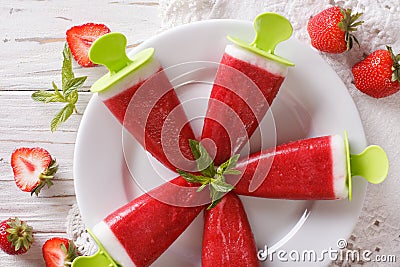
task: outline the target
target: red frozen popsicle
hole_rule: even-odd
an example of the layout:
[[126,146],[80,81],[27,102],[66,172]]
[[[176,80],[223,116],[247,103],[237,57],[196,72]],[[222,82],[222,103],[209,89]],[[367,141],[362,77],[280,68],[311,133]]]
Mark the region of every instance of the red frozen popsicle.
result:
[[287,67],[280,63],[273,61],[234,45],[228,45],[220,63],[211,93],[202,133],[202,139],[209,139],[213,140],[217,147],[217,151],[214,161],[217,166],[229,158],[233,154],[238,153],[254,132],[263,118],[272,102],[276,96],[287,72]]
[[227,267],[234,266],[240,267],[261,266],[257,256],[257,249],[251,229],[244,209],[240,199],[234,193],[230,192],[224,196],[222,200],[214,208],[205,211],[205,221],[203,237],[202,258],[202,266],[205,267],[211,266]]
[[[254,19],[254,27],[257,35],[251,44],[235,37],[227,36],[234,45],[227,45],[217,72],[211,93],[202,133],[202,139],[212,139],[216,148],[214,161],[217,166],[228,159],[231,155],[239,153],[259,125],[278,92],[286,76],[288,66],[293,66],[294,64],[274,54],[276,45],[290,37],[292,33],[292,27],[289,21],[284,17],[274,13],[262,13]],[[208,150],[212,149],[212,145],[206,145]]]
[[[345,144],[343,138],[338,135],[332,135],[301,140],[290,143],[277,146],[275,150],[271,149],[252,154],[247,160],[238,162],[236,169],[242,171],[242,176],[236,185],[234,191],[239,194],[267,198],[294,199],[314,199],[318,200],[327,199],[340,199],[348,197],[348,189],[346,183],[347,170]],[[227,179],[234,184],[238,178],[228,177]],[[251,189],[253,180],[257,183],[255,190]]]
[[[143,195],[120,208],[109,215],[101,222],[94,226],[92,230],[93,233],[113,259],[124,267],[134,266],[141,267],[149,266],[178,238],[198,215],[205,206],[186,207],[191,205],[199,195],[194,190],[192,194],[182,193],[178,187],[172,186],[190,187],[194,185],[187,183],[183,178],[179,177],[158,187],[150,192]],[[170,205],[158,200],[154,196],[172,201],[177,199],[181,204],[181,206],[176,206]]]
[[116,33],[111,33],[101,37],[94,42],[89,53],[93,62],[106,65],[110,69],[110,73],[104,76],[93,85],[92,91],[97,92],[99,97],[115,117],[144,148],[153,156],[170,169],[175,171],[177,168],[188,169],[190,163],[186,159],[193,159],[188,143],[188,139],[194,139],[194,135],[181,103],[160,64],[153,55],[154,49],[150,48],[137,53],[130,61],[127,57],[119,60],[128,60],[121,69],[113,70],[114,64],[109,63],[104,51],[104,46],[113,46],[119,42],[121,51],[107,50],[107,53],[113,53],[120,57],[119,53],[125,55],[126,38],[122,34]]

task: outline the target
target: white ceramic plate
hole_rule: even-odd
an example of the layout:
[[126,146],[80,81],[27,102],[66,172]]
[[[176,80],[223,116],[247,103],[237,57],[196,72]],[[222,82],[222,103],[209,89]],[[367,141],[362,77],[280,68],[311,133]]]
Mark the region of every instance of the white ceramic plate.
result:
[[[292,38],[278,46],[276,53],[293,61],[296,65],[289,73],[271,109],[275,120],[277,137],[277,144],[302,138],[332,134],[343,134],[344,129],[349,132],[352,153],[359,153],[366,145],[366,140],[357,110],[346,88],[337,75],[314,50]],[[147,158],[146,153],[136,142],[132,142],[128,160],[125,161],[122,142],[123,136],[121,127],[98,98],[93,96],[85,112],[79,130],[75,149],[74,168],[76,195],[85,224],[90,228],[114,210],[141,194],[132,178],[129,170],[134,169],[137,174],[151,177],[158,174],[142,159]],[[366,183],[357,177],[354,181],[353,201],[295,201],[262,199],[246,197],[242,198],[259,249],[273,246],[292,229],[306,209],[311,211],[309,218],[293,238],[279,249],[288,252],[286,259],[292,250],[315,250],[318,256],[325,250],[338,249],[337,240],[349,237],[359,215],[364,198]],[[253,39],[253,23],[233,20],[212,20],[181,26],[165,32],[150,39],[133,50],[132,54],[146,47],[154,47],[156,51],[155,55],[164,67],[190,61],[207,61],[220,62],[227,41],[226,36],[233,35],[249,41]],[[201,214],[179,239],[155,262],[153,266],[201,266],[202,215]],[[196,97],[208,98],[211,87],[202,85],[203,91],[192,87],[177,90],[178,95],[183,101]],[[312,265],[323,266],[330,262],[328,257],[322,262],[281,262],[275,254],[272,262],[264,262],[270,266],[292,266],[296,264],[306,266]],[[207,102],[203,101],[200,105],[187,109],[188,117],[204,116]],[[201,124],[195,122],[193,126],[196,133],[200,134]],[[260,127],[270,127],[271,120],[264,120]]]

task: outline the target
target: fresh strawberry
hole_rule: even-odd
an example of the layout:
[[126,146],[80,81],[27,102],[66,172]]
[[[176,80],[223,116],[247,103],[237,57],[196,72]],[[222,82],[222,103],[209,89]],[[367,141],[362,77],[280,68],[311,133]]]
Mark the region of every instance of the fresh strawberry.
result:
[[58,166],[56,160],[52,158],[49,152],[42,148],[26,148],[25,147],[16,149],[12,154],[11,159],[11,164],[14,174],[14,178],[17,185],[22,191],[34,193],[38,195],[43,187],[46,185],[49,187],[53,185],[52,180],[58,169]]
[[55,237],[46,241],[42,248],[42,252],[46,267],[61,267],[70,266],[72,262],[77,256],[77,252],[76,248],[71,240],[65,238]]
[[22,221],[18,218],[8,218],[10,219],[0,222],[0,248],[8,254],[12,255],[16,255],[26,253],[29,249],[33,241],[32,227],[28,226],[26,222]]
[[69,47],[74,58],[78,64],[84,67],[90,67],[95,65],[90,60],[88,54],[90,48],[93,42],[99,37],[110,32],[109,28],[103,24],[87,23],[82,25],[71,27],[66,33],[66,39]]
[[394,94],[400,90],[400,54],[395,56],[392,51],[391,47],[387,46],[387,50],[378,50],[369,55],[362,61],[353,66],[352,70],[355,86],[361,91],[375,98],[382,98]]
[[357,21],[362,14],[357,12],[354,16],[351,9],[345,9],[335,6],[325,10],[310,18],[308,22],[307,28],[311,41],[312,46],[321,51],[331,53],[341,53],[352,48],[354,42],[359,44],[352,32],[356,31],[356,27],[362,24],[364,21]]

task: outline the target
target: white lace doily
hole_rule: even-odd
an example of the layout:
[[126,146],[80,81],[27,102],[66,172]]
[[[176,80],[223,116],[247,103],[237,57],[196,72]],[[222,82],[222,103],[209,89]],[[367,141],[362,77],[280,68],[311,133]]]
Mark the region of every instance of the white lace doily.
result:
[[[248,20],[252,21],[257,14],[267,11],[280,13],[288,18],[292,23],[294,30],[294,35],[301,41],[309,44],[309,39],[306,29],[308,18],[329,6],[338,4],[345,8],[351,8],[355,11],[364,13],[361,19],[365,21],[356,34],[362,47],[355,47],[352,51],[338,55],[320,54],[329,63],[345,83],[358,108],[369,143],[381,145],[388,154],[391,166],[388,179],[382,184],[368,187],[364,206],[354,231],[348,240],[348,249],[364,251],[368,250],[380,255],[397,255],[397,265],[359,262],[336,261],[330,266],[399,266],[400,258],[400,199],[399,189],[400,179],[400,162],[397,160],[400,156],[399,148],[400,140],[400,93],[383,99],[374,99],[365,95],[356,89],[352,82],[351,67],[366,55],[377,49],[381,49],[388,45],[392,46],[395,52],[400,52],[400,6],[398,0],[359,0],[349,1],[293,0],[289,1],[275,0],[262,1],[258,0],[160,0],[160,13],[164,29],[199,20],[217,18],[231,18]],[[76,243],[82,254],[91,254],[97,249],[84,230],[84,226],[78,208],[74,205],[68,217],[67,230],[69,235]]]

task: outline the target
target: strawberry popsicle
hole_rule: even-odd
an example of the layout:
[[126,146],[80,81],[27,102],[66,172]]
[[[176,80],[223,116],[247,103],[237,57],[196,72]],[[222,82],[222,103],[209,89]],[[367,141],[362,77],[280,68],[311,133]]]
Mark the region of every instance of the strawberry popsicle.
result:
[[[211,139],[216,147],[214,162],[217,166],[234,154],[238,153],[257,128],[277,94],[287,74],[287,70],[291,63],[276,56],[273,53],[276,44],[290,37],[292,28],[289,22],[284,18],[276,14],[266,13],[255,18],[255,25],[263,25],[260,27],[256,26],[257,36],[255,41],[250,45],[232,37],[228,38],[235,44],[227,45],[218,69],[212,89],[202,132],[202,139]],[[276,22],[287,30],[287,34],[277,36],[272,32]],[[274,40],[273,44],[263,45],[263,38],[269,38]]]
[[202,267],[215,266],[235,266],[239,267],[256,266],[261,266],[257,256],[257,247],[244,209],[240,199],[234,193],[230,192],[224,196],[222,200],[214,208],[205,211],[205,221],[202,248]]
[[[239,161],[235,168],[242,171],[242,176],[236,185],[234,191],[239,194],[267,198],[294,199],[314,199],[318,200],[329,199],[342,199],[348,197],[346,153],[345,143],[342,137],[338,135],[332,135],[301,140],[290,143],[277,146],[275,150],[271,149],[252,154],[246,161]],[[252,180],[261,182],[253,192],[251,184]],[[264,170],[265,166],[270,166],[269,172]],[[227,179],[239,179],[230,177]],[[230,182],[234,184],[235,180]]]
[[[182,106],[161,65],[153,55],[155,49],[149,48],[136,54],[132,59],[128,59],[125,54],[126,38],[120,33],[111,33],[101,37],[93,43],[89,54],[93,62],[105,65],[110,69],[110,73],[99,79],[92,87],[92,92],[97,92],[98,96],[113,115],[148,152],[167,167],[174,171],[178,168],[189,168],[185,164],[187,159],[193,159],[188,144],[188,139],[194,139],[194,135]],[[118,49],[112,49],[115,45],[119,44]],[[106,53],[116,54],[110,56]],[[124,65],[120,62],[125,60]]]
[[[195,190],[190,194],[183,193],[177,186],[184,187],[189,187],[194,186],[179,177],[168,183],[166,183],[139,197],[107,216],[104,220],[97,224],[92,228],[92,232],[115,262],[125,267],[135,266],[140,267],[149,266],[177,239],[198,215],[205,206],[192,206],[192,203],[198,195]],[[170,205],[158,200],[158,198],[167,198],[179,200],[180,206],[176,206]]]

